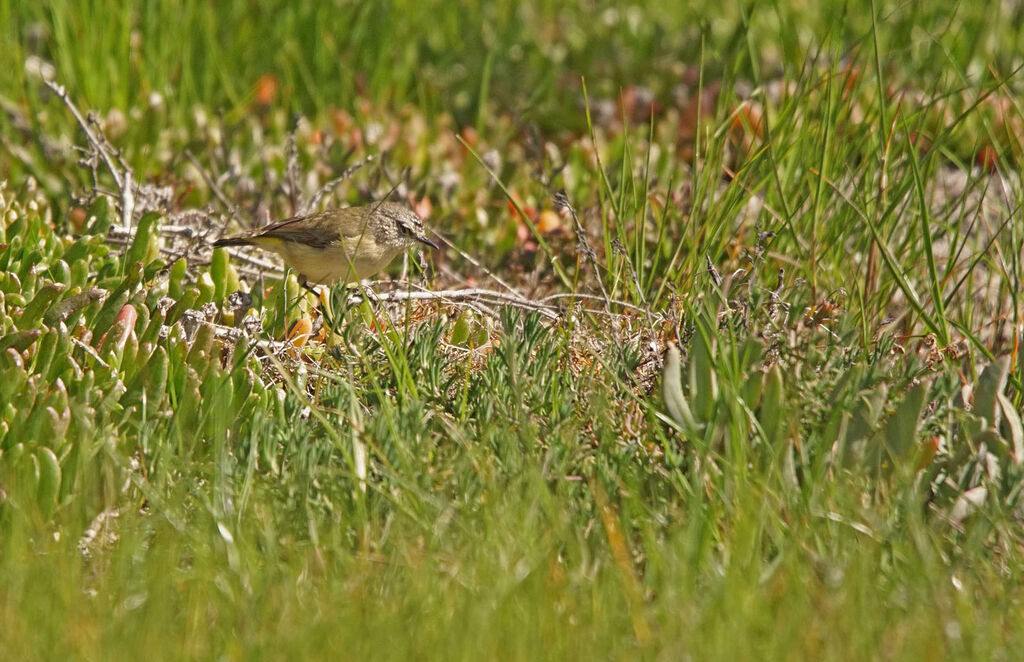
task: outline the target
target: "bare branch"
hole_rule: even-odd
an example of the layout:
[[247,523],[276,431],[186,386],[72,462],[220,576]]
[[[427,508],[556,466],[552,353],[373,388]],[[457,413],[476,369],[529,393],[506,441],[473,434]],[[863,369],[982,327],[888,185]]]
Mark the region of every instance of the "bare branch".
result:
[[489,277],[513,294],[525,301],[529,300],[508,283],[484,266],[478,261],[462,250],[438,232],[430,230],[430,232],[447,246],[456,252],[461,258],[482,271]]
[[98,138],[90,128],[89,123],[79,110],[68,94],[64,86],[56,83],[48,79],[44,79],[44,84],[61,99],[81,127],[90,143],[103,160],[111,174],[114,178],[119,190],[123,190],[125,183],[124,175],[115,164],[112,159],[112,155],[107,150],[106,141]]
[[527,300],[518,295],[513,296],[502,292],[480,289],[443,290],[435,291],[400,291],[376,293],[365,288],[350,295],[348,299],[350,305],[365,299],[382,303],[386,302],[420,300],[418,301],[467,302],[481,304],[500,304],[537,312],[552,320],[560,319],[560,312],[556,307],[539,302]]

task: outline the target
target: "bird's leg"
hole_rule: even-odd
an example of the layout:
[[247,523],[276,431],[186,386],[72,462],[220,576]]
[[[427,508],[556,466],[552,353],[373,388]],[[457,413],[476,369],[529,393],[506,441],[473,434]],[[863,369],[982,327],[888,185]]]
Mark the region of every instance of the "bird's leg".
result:
[[334,320],[330,310],[329,289],[325,289],[325,294],[318,291],[315,286],[309,283],[305,275],[300,274],[298,280],[299,284],[310,292],[316,297],[320,305],[321,313],[326,322],[331,333],[333,333],[335,326]]
[[315,286],[311,285],[305,275],[299,274],[297,279],[299,284],[313,294],[319,299],[319,292],[315,288]]

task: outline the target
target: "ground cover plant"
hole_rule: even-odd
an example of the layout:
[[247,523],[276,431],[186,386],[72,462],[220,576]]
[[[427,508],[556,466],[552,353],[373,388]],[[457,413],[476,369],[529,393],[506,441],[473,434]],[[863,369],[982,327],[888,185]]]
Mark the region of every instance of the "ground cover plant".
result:
[[[1014,2],[806,5],[800,2],[659,4],[406,2],[364,3],[32,3],[0,0],[0,343],[0,649],[4,658],[367,659],[1014,659],[1022,640],[1022,300],[1020,7]],[[397,261],[383,280],[329,293],[331,315],[268,255],[210,247],[217,237],[322,206],[361,204],[386,197],[409,203],[435,232],[441,251]]]

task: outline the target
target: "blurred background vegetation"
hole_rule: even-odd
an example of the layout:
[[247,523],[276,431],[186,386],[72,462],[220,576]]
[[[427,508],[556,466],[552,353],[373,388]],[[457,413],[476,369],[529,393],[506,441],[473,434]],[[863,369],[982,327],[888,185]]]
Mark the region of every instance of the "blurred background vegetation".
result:
[[[487,129],[486,117],[507,114],[555,131],[583,126],[580,78],[585,78],[593,98],[616,98],[624,87],[642,86],[663,103],[671,103],[677,88],[688,83],[687,70],[700,66],[706,82],[745,80],[754,85],[779,76],[795,79],[813,63],[852,56],[870,63],[874,35],[892,84],[908,81],[939,95],[964,85],[1005,77],[1019,65],[1015,47],[1021,36],[1020,6],[999,0],[959,3],[900,2],[877,7],[865,1],[842,3],[774,2],[767,5],[705,2],[680,3],[669,9],[659,2],[488,2],[250,2],[231,0],[213,5],[196,1],[135,4],[91,2],[5,2],[0,7],[4,44],[0,88],[14,102],[40,112],[38,80],[31,74],[35,57],[48,64],[84,107],[106,111],[114,107],[130,114],[159,112],[163,126],[188,127],[197,104],[211,113],[245,114],[261,104],[320,119],[334,107],[354,112],[367,98],[377,106],[397,108],[409,102],[430,119],[451,114],[459,125]],[[129,133],[128,145],[153,137]],[[149,122],[131,122],[129,132],[151,126]]]

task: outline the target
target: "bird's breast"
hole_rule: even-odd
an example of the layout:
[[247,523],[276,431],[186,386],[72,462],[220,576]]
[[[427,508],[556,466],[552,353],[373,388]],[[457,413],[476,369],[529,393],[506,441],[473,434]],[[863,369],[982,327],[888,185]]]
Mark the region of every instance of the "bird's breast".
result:
[[309,282],[328,284],[338,282],[351,282],[368,278],[381,271],[390,263],[400,250],[381,243],[365,235],[357,239],[344,238],[323,248],[316,248],[296,242],[284,241],[273,247],[291,267],[306,277]]

